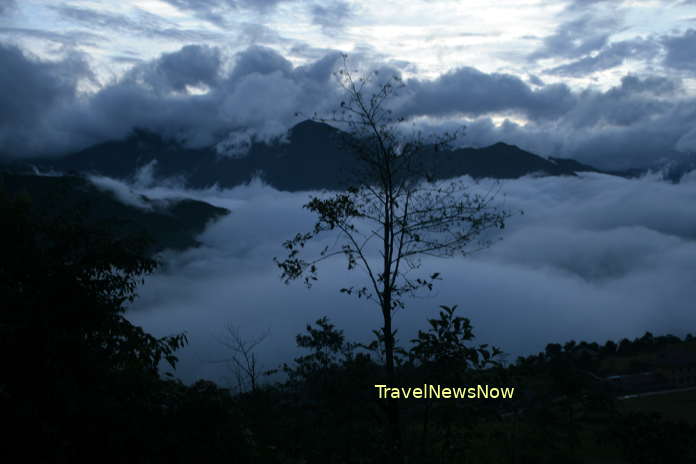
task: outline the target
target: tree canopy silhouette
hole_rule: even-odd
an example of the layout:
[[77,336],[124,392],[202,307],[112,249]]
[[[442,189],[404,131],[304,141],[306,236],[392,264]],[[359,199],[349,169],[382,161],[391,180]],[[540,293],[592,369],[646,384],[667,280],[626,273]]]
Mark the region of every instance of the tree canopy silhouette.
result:
[[[126,319],[124,313],[144,275],[155,269],[156,262],[147,255],[147,243],[141,240],[115,235],[108,228],[86,223],[79,211],[37,209],[27,197],[12,198],[0,191],[0,226],[4,233],[0,244],[3,261],[0,267],[0,362],[3,366],[0,384],[0,396],[4,417],[14,419],[15,443],[20,443],[22,438],[31,437],[32,445],[25,452],[46,452],[45,459],[60,461],[59,455],[74,455],[97,447],[103,452],[123,453],[125,444],[146,447],[145,436],[137,438],[139,428],[131,423],[135,417],[143,417],[161,405],[160,361],[165,361],[174,367],[177,360],[174,352],[186,342],[185,334],[156,338]],[[121,420],[130,425],[111,435]]]
[[[332,194],[313,197],[304,207],[316,215],[317,219],[312,231],[298,234],[283,244],[288,252],[287,258],[276,261],[286,282],[303,277],[308,287],[317,279],[319,263],[334,256],[344,256],[349,269],[362,269],[367,280],[364,286],[342,288],[341,292],[376,301],[382,316],[381,337],[383,341],[387,382],[395,382],[395,333],[392,322],[394,311],[405,307],[405,298],[432,289],[440,273],[419,274],[420,259],[425,256],[448,256],[465,253],[488,244],[483,233],[490,229],[503,229],[508,214],[493,205],[494,193],[476,194],[462,181],[435,182],[428,173],[428,154],[442,150],[453,141],[455,134],[445,134],[441,137],[425,137],[417,132],[409,136],[403,129],[404,119],[395,116],[390,104],[398,89],[404,85],[397,75],[381,82],[378,72],[362,75],[348,69],[344,58],[344,66],[335,75],[344,92],[344,98],[335,112],[329,118],[315,117],[318,121],[337,124],[347,129],[348,136],[343,139],[344,147],[358,157],[359,167],[350,179],[346,190]],[[398,404],[390,402],[388,417],[389,424],[388,455],[398,461],[400,453]],[[327,233],[339,235],[335,247],[327,247],[314,257],[307,257],[302,252],[305,244]]]

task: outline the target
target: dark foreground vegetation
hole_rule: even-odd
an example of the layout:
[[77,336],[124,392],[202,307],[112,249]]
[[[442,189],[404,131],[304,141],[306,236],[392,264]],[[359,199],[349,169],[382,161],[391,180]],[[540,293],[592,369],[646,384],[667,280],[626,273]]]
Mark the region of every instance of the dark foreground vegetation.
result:
[[30,196],[34,207],[53,214],[80,211],[82,223],[99,224],[121,234],[138,235],[150,238],[148,254],[166,249],[182,250],[200,245],[195,238],[203,232],[207,224],[229,213],[226,209],[214,206],[204,202],[186,198],[162,200],[154,200],[142,195],[132,193],[133,198],[137,200],[140,206],[129,204],[120,199],[112,192],[97,188],[88,178],[81,174],[48,176],[25,172],[0,171],[0,188],[9,194]]
[[149,243],[110,230],[94,221],[86,223],[79,211],[45,210],[27,199],[2,192],[0,199],[0,215],[4,237],[2,241],[0,336],[0,410],[4,424],[2,454],[19,456],[22,462],[129,462],[380,463],[384,462],[439,463],[696,463],[696,396],[688,390],[660,396],[621,400],[620,396],[652,388],[688,387],[694,383],[689,354],[694,352],[694,340],[646,335],[630,342],[549,344],[545,352],[505,364],[496,348],[472,345],[473,333],[468,320],[457,315],[456,307],[445,307],[413,341],[402,341],[396,351],[397,387],[422,385],[515,387],[513,399],[397,399],[403,447],[400,453],[385,448],[387,399],[379,399],[375,384],[385,384],[382,339],[365,346],[349,342],[327,319],[320,319],[296,339],[307,354],[280,368],[283,380],[271,384],[247,364],[244,350],[235,351],[241,382],[231,390],[203,380],[187,386],[165,372],[176,365],[175,351],[188,341],[183,333],[157,339],[130,323],[123,315],[144,275],[154,270],[157,263],[148,256]]

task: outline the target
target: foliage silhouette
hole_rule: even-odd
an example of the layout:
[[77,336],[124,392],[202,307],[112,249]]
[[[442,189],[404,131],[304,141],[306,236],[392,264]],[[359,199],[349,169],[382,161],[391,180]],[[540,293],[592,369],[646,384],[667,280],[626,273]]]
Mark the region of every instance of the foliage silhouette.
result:
[[[253,447],[241,423],[234,400],[227,392],[208,382],[189,387],[160,375],[160,366],[175,367],[177,360],[175,352],[187,342],[185,334],[157,338],[129,322],[124,314],[144,276],[155,269],[156,263],[147,253],[149,244],[145,240],[124,236],[116,236],[105,226],[85,223],[83,211],[39,208],[26,196],[9,196],[0,190],[0,226],[4,233],[0,245],[3,261],[0,269],[0,358],[3,368],[0,380],[0,410],[4,419],[13,426],[4,435],[8,456],[15,452],[27,462],[80,462],[97,459],[102,462],[189,462],[200,455],[215,459],[246,456]],[[191,421],[204,425],[192,426]]]
[[[440,273],[413,276],[420,266],[420,259],[425,256],[450,256],[471,251],[472,244],[482,247],[489,245],[484,231],[503,228],[508,214],[492,206],[495,191],[483,195],[470,192],[467,185],[458,181],[436,183],[432,181],[425,154],[439,151],[448,146],[457,134],[445,134],[442,138],[428,140],[418,133],[408,137],[401,129],[404,120],[395,116],[389,106],[398,89],[404,85],[397,75],[381,83],[377,72],[361,76],[348,69],[346,59],[343,66],[335,75],[345,94],[344,99],[331,117],[314,119],[344,126],[350,136],[344,138],[345,149],[355,155],[359,163],[346,190],[327,196],[315,196],[304,206],[318,217],[312,232],[298,234],[283,244],[289,253],[285,259],[276,261],[286,282],[302,277],[308,287],[317,279],[319,263],[334,256],[344,256],[349,270],[360,268],[367,278],[367,285],[343,288],[340,292],[375,301],[381,313],[387,383],[394,385],[396,380],[394,331],[392,321],[394,310],[405,308],[405,299],[431,290]],[[402,462],[398,403],[389,400],[388,428],[389,433],[385,449],[386,457],[394,462]],[[300,254],[306,243],[326,233],[339,235],[336,247],[323,249],[316,258],[306,259]],[[372,253],[378,254],[378,259],[372,259]]]

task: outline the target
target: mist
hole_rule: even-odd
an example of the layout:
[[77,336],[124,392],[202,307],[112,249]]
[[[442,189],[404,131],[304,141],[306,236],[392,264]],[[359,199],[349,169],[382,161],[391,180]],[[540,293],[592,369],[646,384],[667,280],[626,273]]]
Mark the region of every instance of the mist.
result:
[[[601,342],[639,336],[645,332],[683,336],[696,326],[696,315],[690,303],[696,299],[696,213],[692,207],[696,199],[696,176],[687,175],[679,185],[665,182],[656,174],[633,180],[600,174],[586,174],[576,177],[528,177],[495,185],[487,181],[475,185],[470,178],[461,178],[475,189],[500,188],[495,202],[512,214],[504,231],[497,236],[490,247],[463,257],[423,259],[422,273],[441,272],[442,278],[429,296],[407,301],[407,307],[396,314],[397,339],[405,346],[438,310],[439,305],[458,305],[459,315],[472,319],[477,343],[491,343],[505,350],[507,360],[542,350],[547,343],[580,340]],[[147,279],[129,313],[129,318],[157,336],[186,332],[191,343],[181,351],[177,375],[188,382],[201,377],[227,383],[230,373],[223,361],[232,355],[223,345],[227,325],[237,328],[244,339],[269,334],[256,351],[263,368],[274,368],[298,355],[294,337],[315,320],[325,315],[353,341],[370,342],[382,321],[376,304],[339,293],[339,288],[366,282],[360,270],[348,271],[340,258],[321,265],[318,282],[309,290],[300,281],[285,285],[272,258],[286,256],[281,242],[312,227],[314,217],[302,207],[313,192],[290,193],[277,191],[257,180],[249,185],[226,190],[185,191],[173,186],[122,185],[124,190],[159,198],[190,196],[231,210],[231,214],[211,225],[199,238],[203,246],[180,253],[166,252],[160,256],[162,267]],[[336,236],[327,236],[324,242],[313,244],[308,252],[334,242]]]

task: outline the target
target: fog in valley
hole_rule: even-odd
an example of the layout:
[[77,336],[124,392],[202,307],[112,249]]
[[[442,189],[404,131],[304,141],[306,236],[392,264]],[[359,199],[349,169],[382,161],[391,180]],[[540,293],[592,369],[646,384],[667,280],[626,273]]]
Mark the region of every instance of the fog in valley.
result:
[[[460,178],[475,192],[499,189],[494,203],[512,213],[505,229],[494,237],[490,247],[464,257],[423,259],[421,273],[441,272],[442,278],[429,295],[407,301],[407,308],[396,313],[397,338],[404,345],[437,313],[438,305],[459,305],[460,315],[471,318],[478,343],[493,343],[507,352],[507,361],[544,349],[547,343],[585,340],[601,342],[639,336],[646,332],[684,336],[696,322],[692,304],[696,297],[696,245],[693,240],[696,227],[696,176],[688,175],[675,185],[655,174],[633,179],[588,173],[575,177],[529,177],[497,183]],[[264,369],[274,368],[298,355],[293,338],[308,324],[326,315],[353,341],[370,342],[382,319],[377,304],[339,293],[340,288],[365,282],[366,276],[359,270],[348,271],[341,256],[320,265],[319,281],[309,290],[299,281],[285,285],[272,258],[285,256],[282,242],[311,228],[314,217],[301,207],[312,194],[279,192],[259,181],[234,189],[182,190],[173,184],[154,187],[144,175],[133,185],[99,178],[98,185],[118,193],[122,201],[136,201],[138,192],[157,199],[186,195],[229,209],[232,213],[211,225],[199,238],[203,246],[182,252],[166,252],[160,256],[163,266],[139,289],[140,298],[132,305],[128,318],[159,336],[186,331],[191,343],[181,351],[177,375],[187,381],[205,377],[225,383],[231,380],[230,368],[224,361],[232,355],[224,344],[228,326],[236,328],[242,337],[249,340],[268,334],[255,351]],[[336,235],[326,234],[324,241],[311,245],[316,251],[335,242]]]

